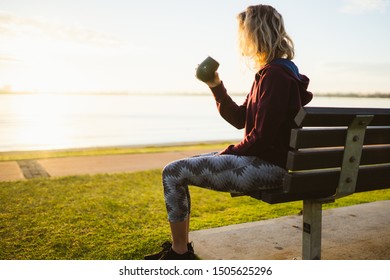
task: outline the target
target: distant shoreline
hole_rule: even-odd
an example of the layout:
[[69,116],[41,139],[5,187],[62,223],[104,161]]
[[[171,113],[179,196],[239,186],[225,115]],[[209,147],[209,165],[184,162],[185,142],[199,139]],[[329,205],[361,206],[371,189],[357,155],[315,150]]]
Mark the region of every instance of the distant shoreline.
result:
[[358,98],[390,98],[390,93],[314,93],[315,96],[324,97],[339,97]]

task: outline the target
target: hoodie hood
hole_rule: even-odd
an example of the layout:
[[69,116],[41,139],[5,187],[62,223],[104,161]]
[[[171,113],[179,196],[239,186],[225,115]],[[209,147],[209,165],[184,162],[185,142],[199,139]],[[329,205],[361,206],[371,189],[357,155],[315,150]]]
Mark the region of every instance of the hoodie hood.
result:
[[300,91],[300,95],[302,103],[302,107],[303,106],[307,104],[312,100],[313,96],[313,94],[307,90],[310,81],[309,79],[306,75],[300,74],[299,70],[295,63],[288,59],[282,58],[277,58],[270,62],[269,65],[279,65],[283,67],[287,72],[295,78],[300,85],[301,90]]
[[278,64],[283,66],[294,74],[296,78],[300,80],[305,78],[300,74],[299,71],[298,67],[295,64],[295,63],[290,60],[282,58],[277,58],[272,61],[271,64]]

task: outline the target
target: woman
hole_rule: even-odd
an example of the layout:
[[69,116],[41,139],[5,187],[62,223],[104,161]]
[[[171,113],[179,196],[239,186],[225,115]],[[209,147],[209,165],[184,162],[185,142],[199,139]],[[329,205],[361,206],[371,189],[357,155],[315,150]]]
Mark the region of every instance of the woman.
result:
[[238,129],[245,128],[245,134],[241,142],[229,146],[221,152],[197,156],[176,161],[169,164],[164,168],[162,176],[165,200],[172,237],[172,243],[163,243],[163,250],[157,254],[146,256],[145,259],[195,259],[194,251],[188,239],[190,210],[190,196],[187,185],[193,185],[213,190],[228,192],[251,192],[264,189],[278,188],[282,186],[283,177],[286,172],[285,167],[288,149],[290,131],[294,124],[293,120],[298,110],[312,99],[312,94],[307,91],[309,80],[306,76],[299,74],[298,69],[292,61],[294,54],[293,42],[285,31],[282,17],[273,7],[265,5],[249,6],[245,11],[238,15],[239,29],[239,43],[243,55],[252,59],[258,69],[251,90],[243,104],[239,106],[230,98],[217,72],[213,80],[206,83],[210,88],[215,98],[218,110],[223,118]]

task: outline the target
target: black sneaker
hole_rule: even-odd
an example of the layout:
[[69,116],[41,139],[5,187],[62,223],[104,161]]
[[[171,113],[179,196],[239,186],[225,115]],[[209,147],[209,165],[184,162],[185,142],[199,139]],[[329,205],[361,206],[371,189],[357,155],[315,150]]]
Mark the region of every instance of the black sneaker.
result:
[[[166,241],[160,246],[163,248],[160,252],[149,255],[146,255],[144,258],[144,260],[159,260],[165,252],[170,251],[168,250],[172,247],[172,243],[168,241]],[[188,251],[192,252],[193,254],[194,250],[192,244],[192,242],[187,244]]]
[[169,250],[163,253],[159,260],[195,260],[197,259],[195,254],[193,253],[195,252],[187,251],[187,252],[183,254],[179,254],[175,252],[171,247]]

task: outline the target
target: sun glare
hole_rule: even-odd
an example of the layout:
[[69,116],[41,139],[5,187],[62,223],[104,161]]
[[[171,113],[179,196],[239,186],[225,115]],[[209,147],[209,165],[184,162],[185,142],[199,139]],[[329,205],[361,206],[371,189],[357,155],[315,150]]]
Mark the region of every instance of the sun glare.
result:
[[70,92],[88,90],[94,86],[94,81],[86,79],[89,74],[86,69],[94,70],[89,63],[104,53],[105,55],[110,54],[111,49],[96,41],[93,37],[90,42],[77,40],[69,34],[69,38],[63,38],[57,34],[53,34],[49,33],[45,34],[27,33],[16,32],[11,36],[0,38],[0,54],[5,57],[10,58],[5,67],[7,67],[6,76],[3,75],[0,80],[0,87],[8,85],[15,91],[42,92]]
[[67,58],[76,50],[68,44],[55,42],[47,40],[40,40],[29,38],[27,39],[16,39],[8,43],[9,55],[15,59],[11,66],[12,70],[12,74],[8,82],[14,90],[26,91],[51,92],[64,91],[77,88],[78,86],[73,79],[71,83],[69,79],[77,74],[77,65],[72,64]]
[[23,16],[13,13],[0,11],[0,65],[2,72],[0,79],[0,88],[10,87],[16,91],[53,92],[81,91],[94,85],[97,79],[86,79],[86,68],[94,72],[94,66],[89,62],[96,61],[99,55],[109,53],[120,45],[120,41],[108,33],[103,33],[98,29],[91,28],[50,19],[30,16]]

